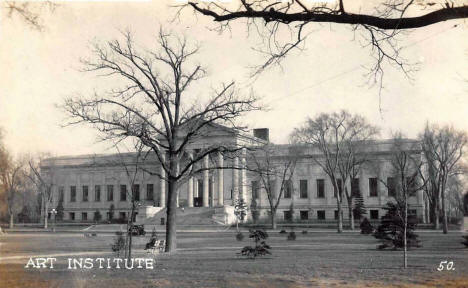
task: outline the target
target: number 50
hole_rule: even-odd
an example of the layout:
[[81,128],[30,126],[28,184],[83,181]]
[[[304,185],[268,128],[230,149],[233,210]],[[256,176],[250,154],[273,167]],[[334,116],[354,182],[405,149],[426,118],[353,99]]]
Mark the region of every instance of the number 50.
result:
[[444,269],[448,271],[453,270],[454,270],[453,265],[454,264],[453,261],[441,261],[437,269],[439,271],[443,271]]

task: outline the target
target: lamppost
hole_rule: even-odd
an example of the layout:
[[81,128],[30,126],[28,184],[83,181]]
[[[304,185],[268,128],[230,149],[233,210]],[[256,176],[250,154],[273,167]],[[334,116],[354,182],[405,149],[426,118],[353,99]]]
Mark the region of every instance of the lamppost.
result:
[[57,211],[54,207],[52,210],[51,208],[51,215],[53,218],[53,226],[52,231],[55,232],[56,218]]

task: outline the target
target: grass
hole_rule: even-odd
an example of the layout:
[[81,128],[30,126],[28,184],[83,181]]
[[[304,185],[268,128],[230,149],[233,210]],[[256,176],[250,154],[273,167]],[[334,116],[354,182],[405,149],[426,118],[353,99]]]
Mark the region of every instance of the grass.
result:
[[[402,251],[381,251],[376,249],[378,242],[372,237],[352,233],[338,234],[334,232],[316,233],[312,230],[307,234],[297,234],[297,241],[287,241],[283,235],[273,231],[267,241],[272,247],[273,255],[255,260],[246,259],[236,255],[242,247],[250,243],[250,239],[246,238],[240,242],[235,240],[235,233],[179,233],[178,238],[178,253],[157,255],[154,270],[95,269],[78,271],[67,270],[64,261],[68,256],[58,256],[59,262],[54,269],[24,269],[27,258],[18,259],[10,257],[52,254],[62,255],[80,253],[78,257],[86,257],[87,252],[91,257],[111,257],[110,246],[114,238],[111,234],[99,234],[95,237],[86,237],[72,233],[46,233],[12,234],[0,237],[0,287],[199,287],[308,287],[312,286],[335,287],[468,287],[468,251],[461,243],[461,233],[420,233],[420,238],[424,247],[409,251],[409,269],[402,269]],[[150,236],[135,238],[134,257],[148,257],[142,249]],[[440,271],[435,270],[443,260],[454,261],[455,271]]]

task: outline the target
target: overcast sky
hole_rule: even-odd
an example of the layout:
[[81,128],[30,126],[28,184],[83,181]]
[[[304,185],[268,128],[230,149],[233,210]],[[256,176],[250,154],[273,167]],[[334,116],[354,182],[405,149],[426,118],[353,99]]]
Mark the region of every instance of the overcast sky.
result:
[[200,43],[202,50],[197,59],[209,68],[209,75],[204,84],[207,89],[220,83],[234,80],[247,93],[251,88],[268,104],[269,110],[250,114],[241,121],[252,128],[270,127],[270,137],[274,143],[286,143],[290,132],[309,116],[344,109],[364,115],[373,123],[382,128],[382,138],[388,138],[392,131],[400,130],[409,137],[416,137],[428,119],[431,123],[452,124],[459,129],[468,130],[468,78],[468,25],[462,21],[451,21],[420,29],[402,38],[400,45],[405,46],[405,56],[412,61],[420,61],[419,71],[413,74],[413,80],[408,80],[400,71],[390,68],[385,71],[383,97],[378,97],[378,87],[367,84],[365,66],[373,62],[369,48],[363,48],[349,27],[340,25],[311,25],[308,31],[311,32],[304,51],[293,51],[283,63],[281,69],[275,68],[266,71],[249,87],[249,66],[261,64],[262,56],[251,49],[260,41],[254,33],[247,35],[246,26],[240,22],[233,25],[232,33],[219,34],[206,28],[214,26],[210,19],[187,13],[176,23],[168,23],[176,11],[167,7],[173,1],[158,1],[158,5],[152,2],[114,3],[61,2],[60,6],[53,14],[45,16],[46,30],[40,32],[30,29],[17,18],[7,19],[2,15],[0,30],[0,126],[4,130],[6,146],[16,154],[46,151],[56,155],[71,155],[108,152],[106,144],[96,144],[96,132],[90,127],[61,127],[65,114],[55,106],[63,102],[64,97],[78,94],[89,95],[92,91],[107,88],[112,84],[92,74],[80,72],[79,58],[90,56],[89,43],[98,40],[110,40],[119,36],[119,29],[129,29],[135,33],[135,40],[142,47],[151,48],[160,25]]

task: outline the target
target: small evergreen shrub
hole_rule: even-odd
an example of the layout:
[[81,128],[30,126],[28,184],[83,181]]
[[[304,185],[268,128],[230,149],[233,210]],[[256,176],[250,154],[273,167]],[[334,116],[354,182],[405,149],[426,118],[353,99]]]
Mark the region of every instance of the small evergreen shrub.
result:
[[113,243],[111,248],[113,252],[115,252],[119,254],[122,249],[123,251],[125,244],[125,240],[123,236],[123,232],[119,231],[117,231],[116,234],[117,237],[115,238],[114,243]]
[[365,217],[361,223],[360,225],[361,233],[366,235],[371,234],[374,232],[374,228],[368,219]]
[[278,233],[282,234],[286,234],[287,232],[283,229]]
[[[381,218],[381,222],[373,236],[381,241],[381,245],[378,246],[378,249],[383,249],[390,248],[394,249],[403,248],[404,244],[404,224],[403,219],[405,218],[404,211],[405,211],[403,206],[395,203],[388,203],[384,209],[388,212]],[[417,220],[416,217],[412,217],[408,216],[406,234],[407,244],[407,248],[414,247],[421,247],[419,237],[414,231],[416,227]]]
[[249,232],[249,238],[250,238],[254,241],[255,245],[254,247],[250,246],[246,246],[242,249],[240,254],[243,256],[250,257],[248,258],[254,259],[259,256],[269,255],[271,254],[270,249],[271,251],[271,247],[264,241],[268,238],[268,235],[266,231],[260,229],[256,230],[251,229]]
[[303,234],[307,234],[309,232],[307,230],[303,230],[302,233]]
[[465,235],[461,237],[464,239],[463,242],[460,242],[466,246],[464,247],[468,247],[468,235]]
[[292,231],[288,233],[287,240],[292,241],[296,240],[296,233],[293,231]]
[[244,234],[243,236],[242,232],[238,232],[236,235],[236,240],[238,241],[242,241],[244,238]]

